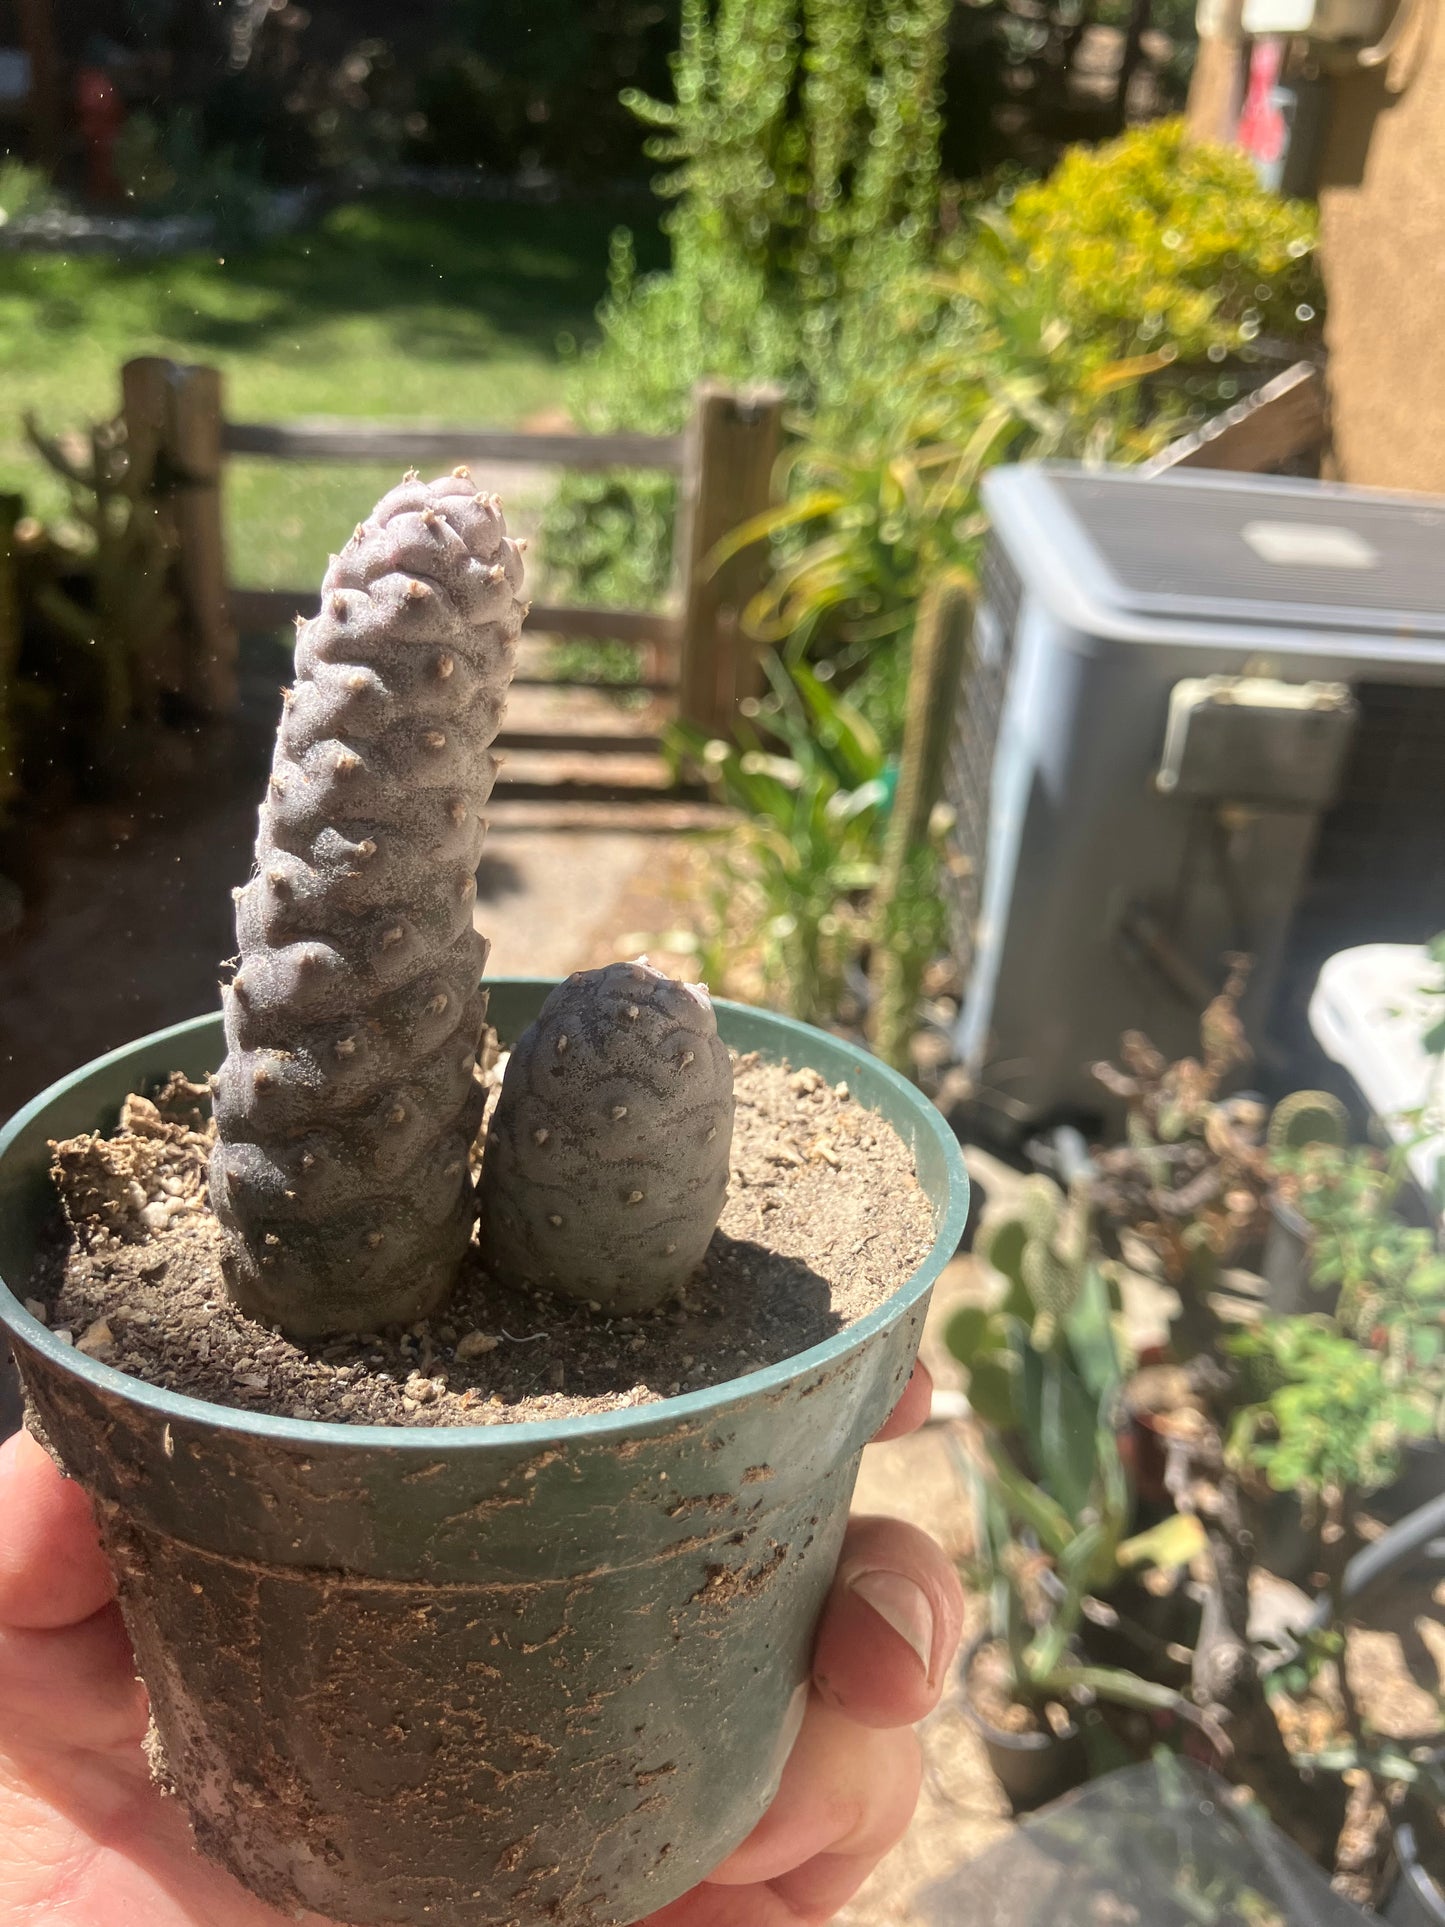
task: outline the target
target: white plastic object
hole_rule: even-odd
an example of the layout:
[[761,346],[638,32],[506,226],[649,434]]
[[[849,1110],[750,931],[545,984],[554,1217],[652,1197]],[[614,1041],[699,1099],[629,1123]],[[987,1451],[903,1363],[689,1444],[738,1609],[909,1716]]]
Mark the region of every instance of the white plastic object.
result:
[[1320,41],[1341,42],[1374,40],[1381,24],[1381,0],[1244,0],[1243,29],[1247,36],[1301,36]]
[[1442,973],[1421,945],[1375,944],[1346,949],[1325,961],[1308,1009],[1311,1028],[1323,1051],[1348,1072],[1369,1109],[1399,1145],[1412,1145],[1407,1158],[1416,1183],[1438,1211],[1445,1202],[1445,1061],[1427,1056],[1422,1043],[1425,1032],[1445,1015],[1445,1002],[1428,994],[1429,986],[1441,983]]

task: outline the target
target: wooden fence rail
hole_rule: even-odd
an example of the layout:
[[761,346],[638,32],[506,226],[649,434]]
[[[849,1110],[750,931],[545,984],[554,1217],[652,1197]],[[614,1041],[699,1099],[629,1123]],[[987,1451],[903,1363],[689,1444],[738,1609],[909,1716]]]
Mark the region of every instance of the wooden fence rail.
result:
[[[707,560],[721,537],[767,507],[781,437],[782,391],[770,385],[741,390],[715,381],[699,384],[689,425],[681,435],[538,433],[420,422],[402,425],[332,419],[261,423],[226,420],[219,371],[147,356],[125,364],[121,381],[128,434],[169,479],[166,497],[178,553],[180,590],[196,653],[191,693],[202,708],[222,713],[235,703],[237,628],[277,628],[316,607],[315,586],[247,590],[231,584],[226,575],[223,506],[225,459],[236,456],[281,461],[393,463],[397,466],[475,464],[483,480],[488,463],[541,464],[585,472],[630,468],[669,472],[679,477],[679,509],[670,607],[657,611],[533,603],[528,625],[533,634],[620,640],[644,645],[649,669],[636,687],[673,694],[678,718],[715,734],[731,731],[740,699],[755,692],[760,681],[756,653],[742,628],[742,610],[762,582],[767,557],[759,545],[711,572]],[[553,741],[533,732],[527,747],[583,750],[613,741],[560,733]]]
[[1328,438],[1327,391],[1320,370],[1303,361],[1291,367],[1191,433],[1170,444],[1144,465],[1143,472],[1151,476],[1186,467],[1260,473],[1274,471],[1299,458],[1316,456]]
[[620,467],[681,471],[685,437],[622,432],[609,434],[526,432],[426,423],[397,427],[328,417],[280,423],[225,422],[221,442],[226,453],[290,460],[423,463],[494,462],[550,464],[591,472]]

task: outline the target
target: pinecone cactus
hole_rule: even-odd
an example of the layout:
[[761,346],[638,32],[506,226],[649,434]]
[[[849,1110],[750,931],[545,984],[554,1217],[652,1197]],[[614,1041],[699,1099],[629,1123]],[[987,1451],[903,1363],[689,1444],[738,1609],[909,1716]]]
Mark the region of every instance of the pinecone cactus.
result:
[[427,1315],[446,1298],[471,1235],[476,1202],[467,1159],[485,1099],[474,1071],[486,1008],[478,982],[488,946],[471,921],[485,805],[497,770],[490,748],[502,719],[521,619],[522,562],[494,496],[481,494],[463,469],[429,484],[410,477],[386,496],[326,571],[318,617],[298,627],[295,688],[288,693],[260,818],[253,877],[236,895],[239,968],[222,993],[228,1054],[213,1088],[219,1138],[210,1169],[211,1202],[227,1236],[227,1284],[242,1309],[297,1336],[370,1329]]
[[679,984],[640,960],[575,974],[556,989],[512,1051],[487,1137],[481,1177],[481,1244],[484,1261],[501,1281],[540,1286],[622,1314],[654,1308],[685,1282],[701,1261],[719,1217],[727,1186],[734,1105],[731,1061],[703,986]]

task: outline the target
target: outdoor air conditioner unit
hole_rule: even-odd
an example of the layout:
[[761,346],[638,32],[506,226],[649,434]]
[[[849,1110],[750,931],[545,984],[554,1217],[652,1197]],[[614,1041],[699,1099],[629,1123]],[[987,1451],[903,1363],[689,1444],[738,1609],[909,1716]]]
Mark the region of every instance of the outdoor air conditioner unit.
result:
[[1243,1014],[1258,1059],[1251,1081],[1264,1088],[1326,1077],[1305,1018],[1318,967],[1332,953],[1364,941],[1421,942],[1445,926],[1445,501],[1203,471],[1161,476],[1053,465],[999,469],[984,487],[991,520],[971,649],[950,744],[946,789],[954,814],[946,882],[966,983],[955,1043],[973,1092],[971,1128],[1007,1140],[1052,1122],[1097,1120],[1105,1105],[1089,1064],[1115,1054],[1125,1028],[1144,1029],[1171,1057],[1198,1050],[1198,1016],[1237,951],[1256,960]]

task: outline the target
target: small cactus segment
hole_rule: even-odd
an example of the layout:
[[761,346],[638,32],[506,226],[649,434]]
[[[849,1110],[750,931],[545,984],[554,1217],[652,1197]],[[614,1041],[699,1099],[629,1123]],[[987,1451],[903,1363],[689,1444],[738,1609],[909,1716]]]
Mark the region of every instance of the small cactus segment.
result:
[[1049,1179],[1036,1175],[1025,1180],[1016,1199],[986,1214],[977,1245],[983,1258],[1011,1282],[1009,1308],[1031,1319],[1031,1338],[1036,1349],[1047,1350],[1053,1343],[1061,1323],[1073,1309],[1084,1281],[1090,1252],[1090,1209],[1087,1180],[1076,1181],[1067,1200]]
[[461,471],[435,483],[408,479],[388,494],[327,569],[318,617],[298,626],[295,689],[288,693],[260,818],[253,877],[235,896],[239,967],[222,993],[228,1054],[214,1086],[218,1140],[209,1173],[213,1208],[227,1234],[227,1284],[242,1309],[297,1336],[370,1329],[427,1315],[446,1298],[470,1237],[476,1205],[467,1159],[485,1097],[474,1072],[486,1005],[478,983],[487,948],[471,919],[486,803],[498,767],[490,749],[503,714],[521,620],[522,563],[497,504]]
[[1274,1155],[1301,1151],[1314,1144],[1342,1148],[1348,1143],[1348,1114],[1342,1102],[1331,1093],[1318,1091],[1298,1091],[1280,1100],[1270,1115],[1267,1137],[1268,1148]]
[[704,987],[677,983],[640,960],[575,974],[550,994],[538,1018],[514,1045],[487,1137],[481,1180],[481,1240],[484,1259],[499,1281],[543,1287],[623,1314],[654,1308],[685,1282],[701,1261],[718,1220],[727,1187],[734,1107],[732,1067]]

